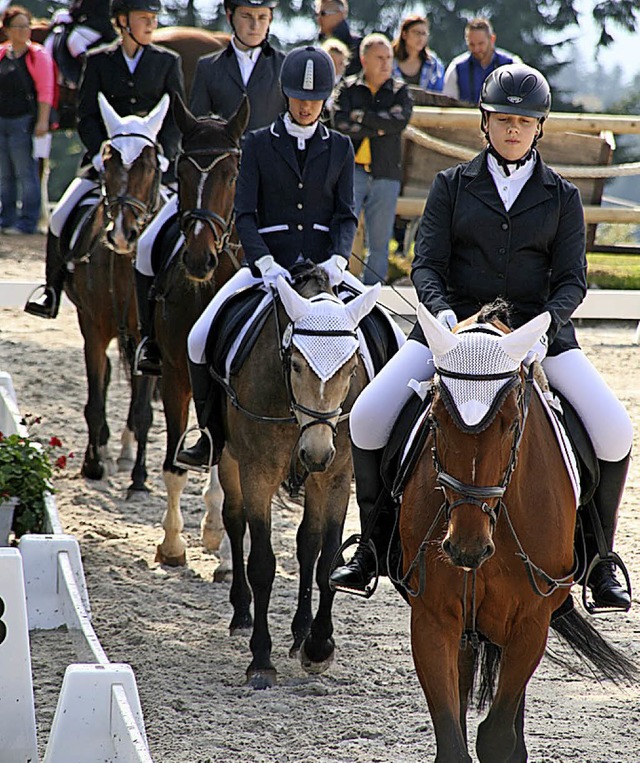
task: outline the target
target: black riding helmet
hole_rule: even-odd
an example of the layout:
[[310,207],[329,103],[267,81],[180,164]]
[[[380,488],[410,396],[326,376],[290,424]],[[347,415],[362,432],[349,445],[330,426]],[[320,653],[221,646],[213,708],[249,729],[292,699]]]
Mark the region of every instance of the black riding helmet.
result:
[[137,11],[149,12],[159,14],[162,9],[161,0],[112,0],[111,7],[111,16],[116,17],[119,15],[125,15],[131,12]]
[[282,91],[287,98],[294,98],[302,100],[310,100],[325,101],[330,95],[333,89],[335,81],[335,69],[331,57],[322,49],[311,46],[295,48],[288,53],[284,60],[280,75],[280,80]]

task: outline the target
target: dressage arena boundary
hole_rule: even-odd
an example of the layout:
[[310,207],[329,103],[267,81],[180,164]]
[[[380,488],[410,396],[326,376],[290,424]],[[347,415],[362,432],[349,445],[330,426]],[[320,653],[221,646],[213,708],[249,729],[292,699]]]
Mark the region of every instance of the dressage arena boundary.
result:
[[[66,669],[44,757],[43,763],[153,763],[148,747],[141,707],[134,674],[130,665],[110,662],[92,626],[89,602],[78,542],[74,537],[63,533],[53,496],[46,496],[49,535],[23,535],[17,548],[0,548],[0,675],[2,679],[0,698],[0,740],[2,760],[38,763],[35,711],[29,639],[29,630],[50,630],[66,626],[79,659],[86,662],[70,664]],[[7,372],[0,372],[0,430],[6,435],[16,433],[25,434],[11,378]]]

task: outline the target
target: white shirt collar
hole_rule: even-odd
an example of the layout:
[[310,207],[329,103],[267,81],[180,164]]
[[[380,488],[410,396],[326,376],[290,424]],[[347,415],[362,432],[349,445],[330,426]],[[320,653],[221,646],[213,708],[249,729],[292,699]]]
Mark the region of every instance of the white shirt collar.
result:
[[537,153],[535,150],[529,159],[521,166],[516,168],[515,165],[509,165],[510,174],[506,175],[504,169],[499,163],[495,156],[490,153],[487,154],[487,167],[493,179],[501,199],[507,212],[516,200],[522,189],[533,173],[537,159]]
[[231,44],[236,56],[241,75],[245,86],[247,85],[248,81],[262,51],[261,47],[250,48],[246,50],[242,50],[237,46],[234,36],[231,39]]
[[122,46],[121,48],[122,54],[129,70],[132,74],[134,72],[137,66],[144,51],[144,47],[140,46],[137,52],[133,57],[129,57]]

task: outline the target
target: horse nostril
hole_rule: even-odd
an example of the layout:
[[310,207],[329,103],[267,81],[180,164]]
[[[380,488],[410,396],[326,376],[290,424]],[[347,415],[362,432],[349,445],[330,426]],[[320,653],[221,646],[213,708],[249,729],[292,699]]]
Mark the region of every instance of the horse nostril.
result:
[[485,547],[483,555],[483,558],[486,559],[490,558],[495,552],[495,547],[493,543],[488,543]]
[[445,554],[446,554],[451,557],[452,550],[452,546],[451,542],[449,538],[445,538],[445,539],[442,544],[442,548]]

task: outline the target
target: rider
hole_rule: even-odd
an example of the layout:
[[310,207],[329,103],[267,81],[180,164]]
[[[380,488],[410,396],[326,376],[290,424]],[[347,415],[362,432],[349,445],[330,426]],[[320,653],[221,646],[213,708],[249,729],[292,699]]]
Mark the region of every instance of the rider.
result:
[[[551,106],[550,87],[541,72],[519,63],[498,67],[485,81],[480,98],[481,126],[488,146],[471,161],[438,173],[431,188],[417,237],[412,278],[420,300],[442,324],[451,328],[499,296],[512,303],[514,328],[546,310],[553,316],[549,330],[532,352],[541,362],[552,387],[558,390],[577,411],[592,439],[600,469],[600,482],[594,498],[608,544],[612,550],[618,510],[630,458],[633,427],[624,408],[579,347],[570,317],[587,294],[584,214],[578,190],[545,164],[536,147]],[[351,434],[354,446],[354,462],[362,528],[368,524],[375,501],[382,492],[380,459],[397,415],[411,395],[410,380],[429,379],[434,373],[432,357],[420,327],[416,324],[407,342],[359,397],[351,413]],[[335,570],[330,577],[334,585],[364,591],[375,575],[375,557],[370,547],[361,542],[351,562]],[[589,580],[595,605],[629,608],[631,598],[615,577],[613,563],[604,560],[595,569]],[[372,535],[375,544],[385,533],[380,521]]]
[[[217,115],[227,120],[235,113],[245,95],[249,98],[250,113],[247,131],[270,125],[285,108],[285,102],[278,82],[284,55],[268,43],[269,29],[278,0],[225,0],[224,5],[228,22],[233,31],[229,45],[220,51],[201,57],[198,63],[192,88],[190,107],[195,116]],[[174,195],[163,207],[147,227],[138,241],[135,276],[141,300],[148,304],[148,295],[154,280],[152,252],[156,237],[169,220],[177,214],[178,200]],[[161,374],[161,359],[159,349],[153,338],[153,323],[142,325],[142,340],[137,352],[137,372],[153,375]]]
[[[190,377],[199,426],[211,434],[214,446],[213,463],[218,463],[224,444],[224,434],[218,418],[222,389],[209,375],[205,354],[207,339],[214,317],[227,299],[238,290],[257,284],[274,285],[280,275],[290,280],[289,269],[303,259],[311,260],[325,269],[333,286],[345,279],[361,292],[363,285],[345,271],[357,227],[353,193],[354,153],[349,139],[329,129],[319,121],[326,100],[333,89],[335,73],[331,58],[325,51],[309,46],[292,50],[285,59],[280,76],[282,89],[287,102],[287,110],[270,125],[246,135],[235,200],[236,225],[247,263],[215,295],[188,335],[188,349]],[[210,453],[208,438],[204,433],[194,446],[179,453],[176,460],[186,467],[207,465]]]
[[[79,175],[71,182],[52,214],[47,238],[46,259],[46,283],[43,293],[29,299],[25,307],[27,312],[40,317],[54,319],[57,315],[66,273],[66,263],[60,248],[60,236],[65,223],[75,206],[98,186],[98,173],[92,164],[98,161],[102,144],[108,137],[99,111],[98,93],[102,92],[120,116],[147,115],[165,93],[184,95],[183,77],[179,57],[175,53],[151,44],[151,36],[157,25],[157,16],[161,9],[160,0],[112,0],[111,13],[120,32],[120,38],[116,43],[88,52],[79,91],[78,133],[87,150],[82,161]],[[168,160],[173,159],[178,149],[180,134],[170,109],[157,138]]]

